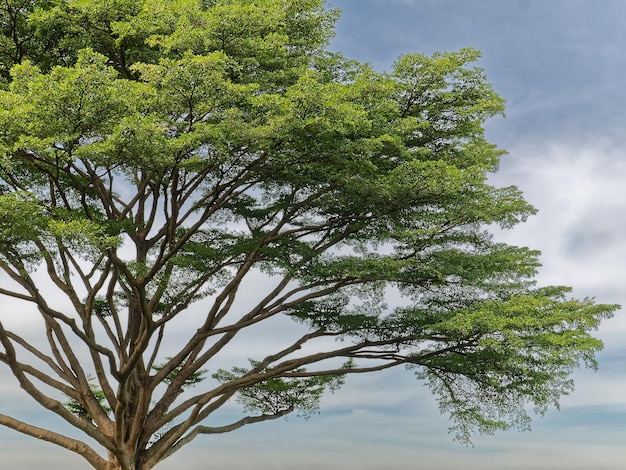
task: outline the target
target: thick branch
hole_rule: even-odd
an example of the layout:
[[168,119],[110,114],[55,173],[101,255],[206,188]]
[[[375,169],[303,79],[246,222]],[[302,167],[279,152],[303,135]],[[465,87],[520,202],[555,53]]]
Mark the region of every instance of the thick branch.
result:
[[34,426],[5,415],[0,413],[0,424],[19,432],[57,445],[80,455],[86,460],[95,468],[105,468],[106,461],[85,443],[81,441],[64,436],[55,432]]

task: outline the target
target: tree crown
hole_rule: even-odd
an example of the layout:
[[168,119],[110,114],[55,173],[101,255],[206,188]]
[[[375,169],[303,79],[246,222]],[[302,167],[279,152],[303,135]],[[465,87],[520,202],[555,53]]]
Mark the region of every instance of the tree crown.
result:
[[[150,469],[201,434],[220,433],[296,411],[306,415],[317,410],[323,390],[337,390],[346,375],[406,365],[426,380],[455,420],[457,436],[466,442],[473,427],[485,432],[528,424],[527,402],[541,412],[571,390],[570,372],[582,363],[595,366],[594,354],[602,345],[591,333],[617,307],[569,298],[567,287],[536,287],[533,279],[539,264],[537,251],[496,242],[484,228],[493,223],[508,229],[535,212],[515,187],[496,188],[488,180],[504,152],[485,139],[483,123],[504,111],[503,102],[475,64],[480,55],[477,50],[400,56],[391,72],[383,73],[325,50],[338,14],[319,0],[35,1],[13,0],[0,7],[3,28],[0,43],[0,262],[5,277],[0,293],[32,305],[41,318],[42,334],[36,345],[9,327],[10,317],[0,313],[0,359],[34,400],[89,436],[108,453],[106,459],[84,442],[0,414],[1,424],[79,452],[94,468]],[[271,352],[251,351],[251,363],[222,365],[229,349],[267,322],[295,320]],[[206,426],[216,410],[236,396],[248,414],[241,420],[219,426]]]

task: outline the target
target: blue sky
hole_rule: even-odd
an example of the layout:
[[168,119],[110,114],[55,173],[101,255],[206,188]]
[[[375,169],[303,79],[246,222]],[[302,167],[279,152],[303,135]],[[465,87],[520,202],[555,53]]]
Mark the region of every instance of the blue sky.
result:
[[[541,283],[571,285],[577,297],[592,296],[602,302],[626,304],[624,284],[626,277],[626,154],[622,144],[626,120],[626,2],[616,0],[388,0],[332,0],[343,12],[332,48],[381,70],[388,69],[399,54],[476,47],[484,53],[480,63],[498,92],[507,100],[506,118],[493,119],[486,127],[490,140],[509,151],[493,180],[496,185],[518,185],[540,212],[527,223],[497,235],[503,241],[542,250],[543,267],[538,278]],[[466,470],[583,470],[623,470],[626,435],[626,317],[619,311],[614,319],[606,322],[598,333],[605,343],[598,372],[577,371],[577,392],[563,399],[560,411],[551,410],[545,417],[534,419],[532,433],[506,432],[474,439],[473,449],[452,442],[447,416],[438,413],[436,401],[410,373],[402,370],[351,378],[342,391],[324,398],[322,412],[306,421],[295,417],[257,425],[223,436],[199,438],[190,447],[157,468],[164,470],[188,470],[201,468],[278,470],[339,469],[435,470],[462,467]],[[0,428],[0,455],[6,468],[84,469],[83,461],[53,446],[24,439]],[[4,407],[12,398],[0,386],[0,402]]]

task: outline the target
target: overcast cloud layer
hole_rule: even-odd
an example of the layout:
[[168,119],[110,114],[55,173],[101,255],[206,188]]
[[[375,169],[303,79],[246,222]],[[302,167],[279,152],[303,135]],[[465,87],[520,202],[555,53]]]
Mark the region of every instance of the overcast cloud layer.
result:
[[[514,230],[497,234],[504,241],[541,250],[543,266],[538,280],[543,284],[573,285],[576,297],[593,296],[603,303],[626,303],[623,285],[626,278],[626,157],[621,141],[626,122],[626,2],[615,0],[592,1],[574,0],[332,0],[343,12],[332,47],[352,58],[371,63],[379,70],[388,69],[399,54],[476,47],[484,53],[480,64],[499,93],[507,100],[507,117],[492,120],[488,125],[489,139],[510,152],[493,180],[496,185],[518,185],[540,213]],[[202,438],[159,467],[164,470],[221,469],[365,470],[382,468],[391,470],[463,468],[467,470],[590,470],[623,470],[626,433],[626,317],[619,311],[614,319],[606,322],[598,333],[605,343],[598,372],[578,371],[576,392],[562,401],[562,408],[534,420],[532,433],[511,432],[475,438],[475,448],[466,448],[452,442],[446,416],[439,415],[434,398],[409,374],[401,370],[350,379],[343,391],[325,398],[322,413],[306,421],[296,418],[257,425],[228,435]],[[85,468],[81,458],[0,428],[0,454],[3,468],[77,470]],[[0,381],[0,407],[38,411],[19,401],[13,389]]]

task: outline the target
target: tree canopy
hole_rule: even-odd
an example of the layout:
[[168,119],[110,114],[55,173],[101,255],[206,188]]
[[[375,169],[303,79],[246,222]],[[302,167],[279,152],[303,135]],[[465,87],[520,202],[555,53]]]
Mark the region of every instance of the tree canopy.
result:
[[[401,56],[387,73],[327,51],[337,13],[318,0],[7,0],[0,8],[0,240],[1,296],[21,301],[23,318],[38,322],[40,333],[21,329],[14,312],[0,312],[0,360],[26,394],[90,438],[86,442],[27,422],[2,410],[0,424],[78,453],[96,470],[149,470],[201,434],[221,433],[291,413],[315,413],[324,390],[337,390],[348,375],[405,366],[428,383],[444,411],[454,418],[456,437],[466,442],[472,429],[485,432],[528,425],[527,404],[542,413],[572,389],[571,372],[582,364],[595,367],[594,355],[603,345],[591,333],[617,306],[570,298],[567,287],[538,287],[533,279],[539,266],[538,251],[495,242],[488,226],[512,227],[535,212],[515,187],[495,188],[488,180],[504,152],[485,140],[483,122],[503,112],[504,104],[475,63],[480,57],[476,49]],[[229,349],[242,344],[267,323],[292,321],[270,351],[251,349],[249,363],[227,364]],[[235,399],[247,413],[237,422],[213,423],[216,410]]]

